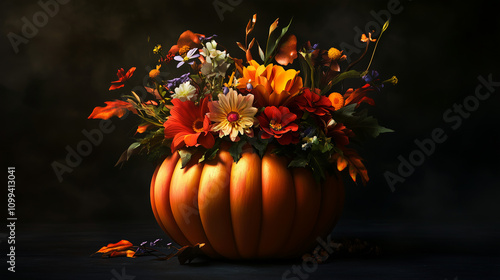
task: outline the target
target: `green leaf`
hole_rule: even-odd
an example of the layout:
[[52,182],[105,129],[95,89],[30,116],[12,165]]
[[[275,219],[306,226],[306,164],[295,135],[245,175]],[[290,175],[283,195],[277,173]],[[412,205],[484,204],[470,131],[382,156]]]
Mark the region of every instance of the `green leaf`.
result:
[[[265,65],[269,64],[271,62],[275,55],[275,51],[279,43],[282,38],[287,32],[292,22],[292,18],[289,23],[286,27],[283,28],[281,33],[273,44],[271,45],[269,53],[266,53],[267,56],[265,61],[264,62]],[[268,40],[269,42],[269,39]]]
[[260,44],[258,42],[257,40],[257,42],[259,54],[260,57],[263,62],[265,61],[265,55],[261,47],[260,48]]
[[242,140],[241,140],[238,142],[233,143],[229,149],[229,152],[233,158],[234,162],[237,163],[241,157],[241,155],[244,144],[246,144],[246,141]]
[[258,138],[259,137],[255,137],[253,138],[248,138],[248,143],[250,143],[257,151],[260,157],[263,157],[265,152],[266,152],[268,144],[271,140],[272,139],[267,140]]
[[325,95],[332,87],[333,86],[338,83],[345,79],[352,78],[358,78],[362,77],[362,73],[358,71],[354,70],[349,70],[349,71],[341,73],[338,75],[328,83],[328,85],[321,91],[320,95]]
[[301,70],[302,77],[304,82],[303,83],[304,87],[311,87],[311,79],[310,74],[311,76],[311,69],[312,69],[310,61],[311,59],[311,55],[306,53],[300,52],[298,57]]
[[288,166],[289,168],[292,167],[305,167],[309,165],[309,160],[306,158],[301,157],[297,157],[290,162]]
[[351,129],[360,140],[363,140],[370,137],[374,138],[382,133],[393,132],[393,130],[380,126],[377,120],[373,117],[368,115],[367,109],[360,112],[355,112],[354,110],[357,104],[351,104],[334,112],[334,119],[338,122],[344,124]]
[[126,151],[124,151],[115,165],[115,166],[119,165],[119,164],[129,160],[130,157],[135,153],[136,153],[136,149],[142,144],[139,142],[134,142],[128,147]]
[[202,80],[200,76],[198,75],[190,75],[190,78],[197,84],[202,84],[203,81]]
[[354,104],[350,104],[339,109],[340,110],[336,110],[332,113],[334,114],[334,118],[337,122],[344,123],[344,120],[347,119],[354,117],[355,109],[355,108],[357,104],[355,102]]
[[221,144],[220,138],[218,138],[215,143],[213,147],[209,149],[207,149],[198,162],[200,163],[204,161],[207,161],[212,159],[215,158],[215,157],[220,149],[220,142]]
[[178,152],[181,159],[181,163],[182,163],[181,169],[185,168],[190,160],[191,160],[191,158],[194,153],[192,151],[185,149],[181,149],[183,150],[179,150]]
[[320,159],[325,158],[321,156],[323,155],[317,155],[314,153],[309,153],[308,156],[310,166],[313,171],[313,174],[315,179],[317,183],[319,183],[326,178],[324,168],[324,166],[327,166],[327,163],[321,161],[323,160]]

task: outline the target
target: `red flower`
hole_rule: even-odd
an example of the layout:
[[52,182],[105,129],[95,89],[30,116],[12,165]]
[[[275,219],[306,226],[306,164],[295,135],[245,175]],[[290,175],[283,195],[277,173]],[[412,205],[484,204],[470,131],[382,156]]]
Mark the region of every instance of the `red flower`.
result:
[[291,143],[298,143],[298,125],[292,122],[297,119],[297,115],[291,113],[287,107],[281,106],[278,108],[274,106],[269,106],[271,107],[266,107],[262,114],[257,117],[260,123],[260,126],[263,132],[261,136],[264,139],[268,139],[274,136],[278,142],[282,145],[287,145]]
[[171,147],[172,152],[185,146],[189,147],[201,145],[206,148],[210,148],[214,146],[215,140],[213,136],[210,132],[210,121],[206,114],[208,111],[208,97],[205,97],[197,107],[193,101],[181,101],[178,99],[172,99],[173,106],[170,112],[172,114],[164,124],[165,130],[165,138],[174,138]]
[[126,73],[125,70],[123,68],[119,69],[118,70],[117,74],[118,80],[110,82],[112,83],[112,84],[109,89],[110,90],[114,90],[120,88],[124,86],[124,82],[131,78],[133,74],[136,69],[136,67],[131,67]]
[[314,114],[318,116],[323,116],[330,113],[330,112],[335,110],[330,100],[326,96],[322,96],[316,93],[311,91],[309,88],[305,88],[302,94],[298,96],[295,100],[295,105],[302,111],[306,111],[310,113]]

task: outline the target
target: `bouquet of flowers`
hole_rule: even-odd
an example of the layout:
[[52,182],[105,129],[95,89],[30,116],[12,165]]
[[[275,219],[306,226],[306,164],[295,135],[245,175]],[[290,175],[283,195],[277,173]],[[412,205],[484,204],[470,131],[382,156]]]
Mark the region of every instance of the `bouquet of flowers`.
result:
[[[161,45],[156,45],[152,51],[158,58],[156,65],[149,73],[147,83],[144,87],[146,95],[140,96],[133,91],[116,100],[106,102],[106,107],[96,107],[88,119],[108,119],[114,116],[121,117],[130,111],[140,119],[136,134],[142,135],[121,156],[119,163],[128,160],[133,153],[146,153],[158,159],[179,152],[183,168],[192,160],[194,153],[201,153],[202,157],[196,157],[199,162],[213,159],[223,146],[228,148],[234,162],[238,162],[244,147],[253,149],[262,156],[268,149],[289,159],[289,167],[311,167],[318,182],[335,169],[347,171],[354,182],[359,176],[364,184],[368,181],[367,172],[358,153],[350,144],[391,130],[380,126],[375,118],[368,115],[361,104],[375,105],[370,95],[379,91],[387,84],[397,84],[396,76],[383,81],[376,71],[369,69],[378,41],[365,33],[360,40],[366,44],[365,52],[349,65],[343,52],[334,47],[324,49],[307,41],[299,49],[297,37],[288,32],[291,22],[278,33],[278,19],[270,25],[265,47],[251,36],[256,23],[256,14],[247,24],[243,43],[235,42],[245,55],[243,60],[229,54],[216,35],[210,37],[187,30],[181,34],[176,44],[167,50]],[[109,90],[121,89],[132,76],[136,68],[132,67],[127,71],[120,69],[117,74],[119,80],[113,81]],[[169,67],[183,71],[178,77],[167,79],[162,74]],[[367,66],[363,71],[354,70],[354,66],[358,65],[371,52],[371,57]],[[346,78],[360,82],[360,87],[343,89]],[[388,27],[386,22],[378,39]]]

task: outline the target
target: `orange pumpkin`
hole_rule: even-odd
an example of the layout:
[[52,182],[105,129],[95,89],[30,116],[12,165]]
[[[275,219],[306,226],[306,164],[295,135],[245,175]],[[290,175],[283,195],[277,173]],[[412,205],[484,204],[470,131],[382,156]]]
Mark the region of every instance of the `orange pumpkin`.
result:
[[181,245],[207,244],[201,249],[209,256],[215,258],[244,259],[281,258],[296,257],[313,247],[318,237],[324,238],[332,230],[342,211],[344,200],[344,189],[340,176],[329,176],[321,186],[315,182],[311,170],[304,168],[287,168],[288,162],[285,158],[268,152],[261,158],[250,148],[242,153],[241,158],[236,164],[227,149],[222,148],[214,159],[198,164],[199,155],[195,155],[185,168],[181,170],[181,161],[177,153],[165,159],[155,172],[151,182],[151,203],[153,212],[160,227],[176,242]]

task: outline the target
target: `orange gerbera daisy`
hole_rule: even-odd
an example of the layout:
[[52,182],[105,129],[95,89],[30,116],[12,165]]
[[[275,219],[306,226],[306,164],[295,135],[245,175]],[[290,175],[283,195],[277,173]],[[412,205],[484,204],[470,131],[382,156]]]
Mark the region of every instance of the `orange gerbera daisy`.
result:
[[253,125],[256,119],[254,117],[258,110],[258,109],[252,106],[255,97],[251,94],[244,96],[237,93],[237,91],[230,89],[227,95],[221,94],[218,95],[218,101],[213,101],[208,104],[209,110],[208,117],[215,123],[211,131],[218,132],[220,137],[229,135],[232,141],[239,141],[239,134],[246,134],[253,135],[253,131],[250,129]]
[[266,66],[260,65],[252,59],[249,66],[243,68],[243,77],[238,80],[238,89],[249,89],[255,95],[256,103],[259,107],[275,106],[277,107],[285,105],[295,96],[299,94],[300,90],[303,86],[302,78],[299,75],[299,71],[292,69],[286,70],[281,66],[270,64]]

